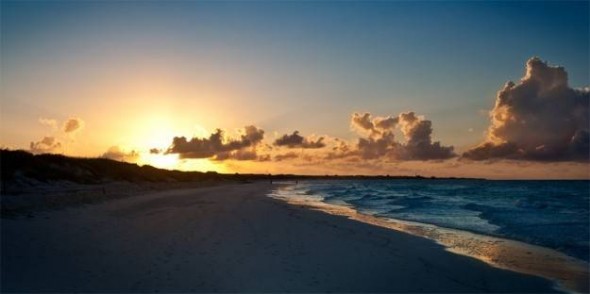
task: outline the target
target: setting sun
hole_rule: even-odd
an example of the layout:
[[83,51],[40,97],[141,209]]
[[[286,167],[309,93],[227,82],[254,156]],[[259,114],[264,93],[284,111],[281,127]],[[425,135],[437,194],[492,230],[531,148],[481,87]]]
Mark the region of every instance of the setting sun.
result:
[[289,293],[590,293],[590,38],[589,0],[540,1],[320,0],[189,1],[145,0],[121,1],[89,0],[0,0],[0,230],[1,234],[0,293]]

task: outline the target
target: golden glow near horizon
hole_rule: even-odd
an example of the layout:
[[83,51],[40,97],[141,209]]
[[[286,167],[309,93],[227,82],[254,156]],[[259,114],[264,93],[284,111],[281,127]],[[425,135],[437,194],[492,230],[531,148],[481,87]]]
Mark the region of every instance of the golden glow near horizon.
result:
[[[495,4],[483,3],[480,10],[460,4],[450,5],[442,17],[437,3],[419,2],[399,7],[397,3],[356,5],[301,3],[294,7],[262,3],[229,3],[181,1],[165,4],[141,2],[75,3],[51,1],[39,6],[20,1],[8,1],[2,8],[2,62],[0,86],[0,145],[7,148],[88,157],[105,157],[163,168],[198,171],[323,174],[370,174],[456,176],[500,178],[588,178],[587,137],[587,103],[578,105],[568,96],[588,87],[587,3],[554,4],[546,7],[513,7],[524,13],[505,14],[505,8],[495,10]],[[204,151],[164,154],[177,136],[205,138]],[[209,144],[210,135],[220,128],[228,138],[239,141],[236,148]],[[80,118],[85,126],[75,133],[63,130],[68,118]],[[492,106],[500,91],[521,103]],[[524,34],[505,34],[506,23],[518,24]],[[547,12],[550,18],[526,17],[530,8]],[[351,115],[356,112],[361,132],[351,131]],[[522,91],[530,88],[549,89],[559,84],[564,91]],[[402,17],[407,14],[426,15],[425,22],[415,23],[415,17]],[[258,128],[241,141],[245,125]],[[508,50],[490,50],[500,44],[515,44]],[[510,142],[519,148],[502,151],[503,142]],[[470,150],[473,161],[461,160],[461,156]],[[273,144],[281,136],[288,136],[284,145]],[[562,34],[564,20],[571,24],[567,34]],[[506,88],[500,86],[508,80],[517,81]],[[184,159],[180,157],[208,156],[212,158]],[[456,38],[456,31],[465,31],[464,38]],[[409,142],[423,142],[418,149]],[[416,37],[407,38],[409,28]],[[529,85],[543,80],[541,87]],[[497,114],[491,122],[487,113]],[[568,128],[569,138],[561,139]],[[553,146],[555,142],[573,146]],[[326,13],[311,13],[324,8]],[[546,99],[549,92],[556,99]]]

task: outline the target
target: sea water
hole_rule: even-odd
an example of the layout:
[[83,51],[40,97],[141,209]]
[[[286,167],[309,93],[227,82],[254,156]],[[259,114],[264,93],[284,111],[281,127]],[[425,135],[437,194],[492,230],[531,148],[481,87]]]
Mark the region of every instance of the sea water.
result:
[[590,216],[589,211],[590,181],[500,181],[478,180],[413,180],[392,179],[388,180],[316,180],[304,181],[276,190],[273,195],[280,198],[288,198],[319,202],[339,206],[351,208],[363,214],[380,218],[415,222],[435,225],[439,227],[462,230],[484,235],[504,238],[553,249],[581,260],[589,261],[590,243]]

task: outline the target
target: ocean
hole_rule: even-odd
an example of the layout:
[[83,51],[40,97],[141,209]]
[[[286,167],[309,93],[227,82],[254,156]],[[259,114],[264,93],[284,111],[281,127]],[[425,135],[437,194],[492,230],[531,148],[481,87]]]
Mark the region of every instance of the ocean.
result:
[[583,261],[589,262],[590,242],[590,181],[540,181],[520,180],[504,181],[482,180],[393,180],[320,180],[301,181],[296,184],[279,187],[270,196],[278,198],[320,203],[349,208],[366,215],[388,220],[408,221],[464,231],[482,235],[508,239],[552,249]]

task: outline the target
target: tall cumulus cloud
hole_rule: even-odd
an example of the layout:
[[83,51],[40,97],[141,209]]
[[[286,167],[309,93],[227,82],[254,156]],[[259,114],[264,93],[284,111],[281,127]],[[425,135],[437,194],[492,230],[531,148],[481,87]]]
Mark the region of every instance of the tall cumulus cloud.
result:
[[568,85],[568,75],[564,68],[559,66],[551,66],[537,57],[528,60],[526,64],[526,74],[517,85],[511,80],[498,92],[495,105],[490,114],[491,122],[486,140],[479,145],[465,152],[462,157],[472,160],[502,159],[542,161],[588,161],[590,152],[589,143],[589,112],[590,88],[574,89]]
[[[421,117],[416,116],[414,112],[402,113],[395,117],[375,117],[374,119],[370,113],[359,114],[354,112],[351,119],[351,125],[355,129],[368,134],[368,137],[360,138],[356,146],[358,154],[362,159],[373,159],[385,157],[395,160],[441,160],[451,158],[455,156],[452,146],[443,146],[438,142],[432,142],[432,122]],[[400,129],[405,138],[405,142],[397,142],[394,132],[396,129]]]

